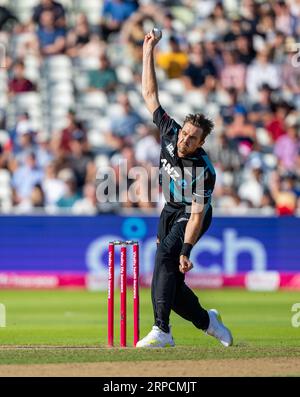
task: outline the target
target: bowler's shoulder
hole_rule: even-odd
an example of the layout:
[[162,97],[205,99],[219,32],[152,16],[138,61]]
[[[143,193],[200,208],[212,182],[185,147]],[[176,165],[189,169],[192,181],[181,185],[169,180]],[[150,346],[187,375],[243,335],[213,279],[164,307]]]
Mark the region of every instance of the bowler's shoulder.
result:
[[175,119],[170,116],[161,105],[153,112],[153,121],[157,126],[160,130],[162,134],[163,135],[167,133],[172,132],[173,134],[177,134],[181,128],[180,124],[175,121]]

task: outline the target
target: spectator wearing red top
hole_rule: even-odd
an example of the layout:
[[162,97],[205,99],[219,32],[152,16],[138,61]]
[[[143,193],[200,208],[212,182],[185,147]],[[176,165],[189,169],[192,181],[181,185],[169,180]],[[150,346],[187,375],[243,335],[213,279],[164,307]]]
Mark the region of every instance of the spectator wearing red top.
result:
[[290,110],[290,108],[288,104],[282,101],[275,104],[273,106],[273,116],[271,120],[266,124],[266,128],[269,133],[270,137],[272,138],[273,142],[276,142],[278,138],[284,134],[286,134],[285,119],[288,114]]
[[9,93],[13,95],[26,92],[35,91],[36,89],[35,85],[28,79],[25,76],[25,69],[23,61],[17,61],[13,66],[12,71],[13,77],[9,82]]
[[83,131],[82,127],[80,122],[76,120],[76,116],[75,112],[71,109],[70,109],[67,116],[68,121],[67,122],[67,126],[58,134],[58,138],[54,140],[54,145],[56,149],[60,152],[66,153],[70,153],[71,151],[71,142],[73,138],[73,134],[78,130]]

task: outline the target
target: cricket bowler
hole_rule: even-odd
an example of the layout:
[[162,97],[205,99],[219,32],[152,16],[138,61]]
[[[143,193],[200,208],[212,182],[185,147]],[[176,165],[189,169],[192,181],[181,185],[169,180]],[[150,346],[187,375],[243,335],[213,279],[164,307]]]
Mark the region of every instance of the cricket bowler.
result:
[[[160,130],[161,142],[160,177],[166,202],[160,217],[157,239],[157,248],[151,288],[151,292],[154,317],[154,325],[149,334],[137,343],[138,348],[154,348],[175,346],[169,323],[170,314],[172,310],[185,319],[193,323],[195,327],[218,339],[224,347],[233,345],[233,339],[230,331],[222,322],[218,312],[214,309],[206,311],[201,305],[197,297],[185,283],[185,273],[191,270],[193,265],[189,258],[192,248],[209,228],[212,217],[211,198],[215,183],[215,173],[214,168],[202,146],[214,127],[213,122],[203,114],[187,115],[182,127],[164,111],[160,104],[158,96],[158,89],[154,64],[154,49],[161,37],[156,33],[152,31],[144,37],[143,53],[142,92],[147,108],[153,116],[153,121]],[[198,169],[203,170],[202,175],[197,174]]]

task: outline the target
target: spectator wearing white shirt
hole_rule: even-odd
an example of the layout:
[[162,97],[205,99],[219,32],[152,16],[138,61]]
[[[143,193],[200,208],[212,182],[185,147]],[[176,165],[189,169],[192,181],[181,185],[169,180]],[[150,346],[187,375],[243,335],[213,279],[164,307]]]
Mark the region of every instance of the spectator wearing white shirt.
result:
[[259,92],[260,87],[264,84],[268,84],[272,89],[278,89],[281,85],[281,80],[278,68],[278,66],[270,62],[269,61],[269,50],[263,50],[258,53],[255,59],[251,64],[248,69],[246,79],[246,83],[247,91],[253,101],[256,99]]
[[73,212],[78,215],[94,215],[98,212],[97,205],[96,192],[96,188],[94,184],[90,183],[89,183],[84,186],[83,193],[84,197],[76,202],[73,207]]
[[44,173],[42,169],[38,167],[35,154],[32,152],[27,155],[25,162],[25,164],[16,169],[13,175],[13,186],[15,189],[17,197],[16,198],[18,203],[22,202],[23,200],[28,199],[31,195],[33,189],[37,184],[41,183]]
[[160,145],[160,137],[158,129],[152,129],[145,127],[144,135],[138,142],[135,147],[135,155],[138,162],[142,164],[148,164],[152,166],[159,166],[159,157],[161,148]]
[[238,194],[241,199],[248,201],[255,207],[260,207],[264,192],[263,185],[261,180],[262,176],[262,168],[258,165],[253,165],[251,172],[245,180],[241,184],[238,190]]
[[54,163],[50,163],[46,168],[45,178],[44,179],[42,183],[42,187],[45,195],[45,204],[48,206],[52,206],[64,195],[66,190],[64,182],[60,179],[57,176]]

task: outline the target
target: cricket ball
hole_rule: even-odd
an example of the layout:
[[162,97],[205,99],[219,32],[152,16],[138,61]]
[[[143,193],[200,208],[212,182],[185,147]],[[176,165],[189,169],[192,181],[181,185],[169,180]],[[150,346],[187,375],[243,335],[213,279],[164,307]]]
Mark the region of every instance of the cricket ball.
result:
[[157,28],[153,28],[152,31],[154,35],[154,36],[156,39],[160,39],[162,37],[162,33],[161,29]]

